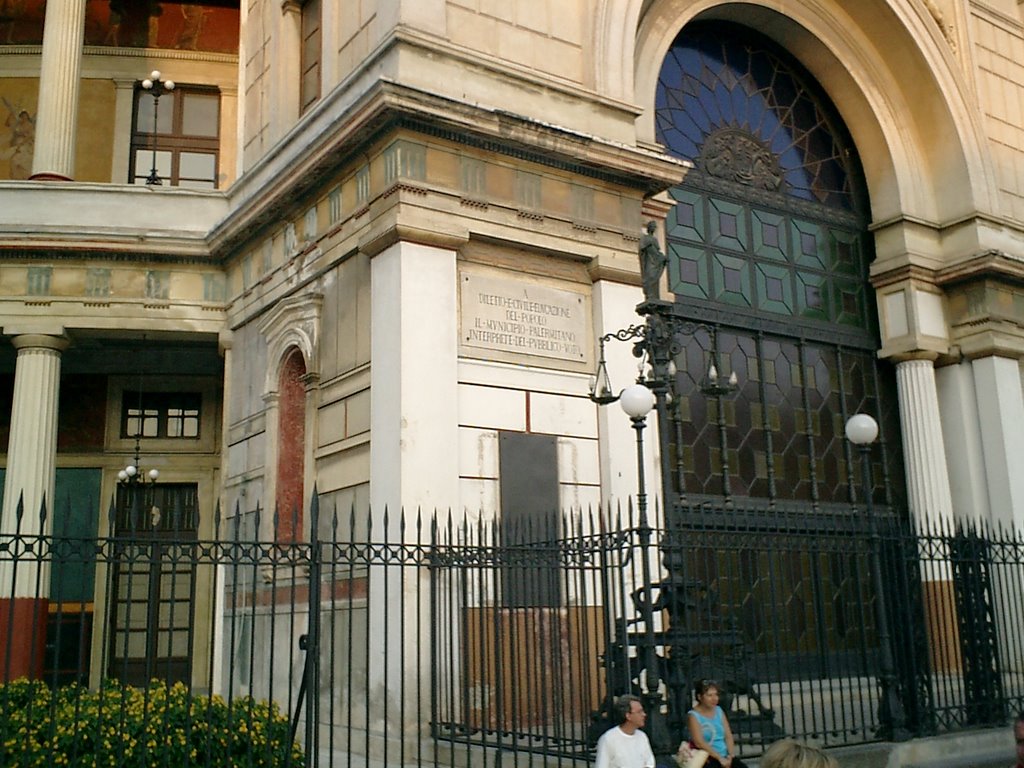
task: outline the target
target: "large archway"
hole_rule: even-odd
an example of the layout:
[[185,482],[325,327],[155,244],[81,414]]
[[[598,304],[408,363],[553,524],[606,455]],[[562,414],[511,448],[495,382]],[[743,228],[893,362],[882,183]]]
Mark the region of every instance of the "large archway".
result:
[[[974,213],[996,211],[994,172],[977,110],[955,56],[937,23],[922,7],[871,0],[853,5],[784,3],[773,0],[740,3],[715,0],[682,3],[677,0],[604,0],[605,16],[615,12],[636,35],[600,61],[612,74],[597,78],[599,82],[623,79],[613,73],[631,68],[632,86],[624,91],[645,107],[637,122],[638,139],[655,140],[653,104],[661,64],[679,29],[690,21],[715,19],[742,24],[762,32],[802,62],[833,100],[861,153],[881,263],[904,258],[942,259],[943,243],[913,240],[914,227],[929,229]],[[885,42],[881,45],[876,30],[886,28]],[[909,241],[915,244],[915,254],[906,253]],[[922,254],[919,249],[931,246],[935,250]]]
[[[897,488],[901,482],[895,388],[890,367],[874,361],[879,342],[868,272],[872,254],[867,193],[856,148],[840,116],[811,75],[771,39],[728,21],[690,23],[677,37],[662,66],[655,106],[657,138],[670,152],[695,164],[683,183],[671,190],[675,205],[666,222],[670,288],[675,296],[677,315],[710,327],[682,340],[676,380],[675,479],[679,495],[730,502],[736,496],[806,504],[811,509],[848,504],[855,496],[854,458],[843,438],[843,424],[855,412],[872,412],[881,423],[884,472],[878,476]],[[704,374],[712,363],[723,376],[735,372],[743,385],[736,399],[706,398],[701,391]],[[878,503],[893,502],[880,488]]]
[[[732,20],[704,19],[685,25],[664,54],[654,98],[654,138],[670,152],[694,165],[682,183],[668,191],[673,201],[664,225],[675,344],[671,404],[659,422],[670,470],[661,473],[666,485],[668,534],[662,544],[667,577],[658,584],[678,641],[671,644],[670,680],[722,677],[726,691],[743,694],[757,677],[765,683],[837,676],[868,678],[876,672],[872,659],[889,634],[871,608],[879,591],[868,567],[874,521],[882,518],[896,530],[907,521],[895,375],[892,364],[876,359],[880,341],[869,270],[873,257],[872,206],[855,140],[824,88],[801,62],[768,36]],[[870,494],[875,514],[865,514],[857,453],[843,434],[847,418],[866,411],[883,427]],[[766,709],[741,721],[750,738],[769,738],[777,724]],[[739,391],[731,395],[707,385],[712,366],[721,379],[737,373]],[[918,638],[902,630],[896,640],[901,658],[916,653]],[[886,565],[903,580],[916,578],[913,565]],[[736,630],[727,644],[720,641],[723,626]]]

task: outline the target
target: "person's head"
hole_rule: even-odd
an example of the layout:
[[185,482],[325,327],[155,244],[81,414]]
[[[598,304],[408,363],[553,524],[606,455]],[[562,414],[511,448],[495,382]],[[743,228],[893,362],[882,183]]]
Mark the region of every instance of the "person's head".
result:
[[712,707],[717,706],[719,702],[720,692],[720,687],[716,681],[711,679],[703,679],[696,682],[694,688],[694,693],[697,704]]
[[642,701],[637,696],[626,694],[616,698],[615,703],[616,711],[619,716],[619,721],[624,730],[631,732],[644,726],[646,719],[646,714],[643,707]]
[[809,745],[803,744],[791,739],[784,739],[771,745],[761,758],[759,764],[760,768],[838,768],[837,761],[820,749]]
[[1016,748],[1017,762],[1018,766],[1024,766],[1024,711],[1018,714],[1014,724],[1014,733]]
[[646,230],[648,234],[653,234],[656,230],[658,224],[654,221],[648,221],[646,225]]

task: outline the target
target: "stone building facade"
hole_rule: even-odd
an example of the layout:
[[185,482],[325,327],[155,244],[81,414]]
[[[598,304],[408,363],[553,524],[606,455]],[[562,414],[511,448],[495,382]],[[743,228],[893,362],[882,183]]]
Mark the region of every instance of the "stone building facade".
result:
[[[0,350],[7,432],[2,529],[14,527],[19,498],[27,511],[71,494],[88,503],[41,523],[115,535],[121,518],[103,512],[117,495],[118,471],[136,458],[194,512],[188,536],[216,538],[214,507],[255,520],[256,506],[298,511],[261,519],[263,538],[306,539],[312,489],[341,508],[478,510],[489,516],[518,514],[503,474],[545,456],[556,480],[538,508],[586,508],[633,495],[637,476],[629,421],[587,398],[601,335],[637,322],[634,308],[642,299],[636,250],[646,221],[655,220],[670,260],[662,296],[694,308],[692,318],[731,328],[732,352],[698,339],[679,371],[697,383],[710,361],[741,378],[741,391],[723,422],[724,444],[708,431],[719,417],[691,398],[680,423],[693,434],[678,459],[692,495],[795,501],[813,514],[853,483],[841,458],[841,417],[871,402],[892,455],[890,483],[916,519],[1024,522],[1024,293],[1024,6],[1014,0],[865,0],[859,3],[695,0],[426,0],[163,2],[122,16],[100,1],[23,2],[0,23],[0,234]],[[892,400],[821,380],[822,406],[801,399],[847,348],[857,351],[862,380],[891,381]],[[608,344],[608,370],[620,386],[636,376],[628,345]],[[763,334],[792,341],[804,356],[750,351]],[[656,479],[659,450],[650,450],[647,476]],[[737,477],[722,491],[723,464]],[[784,391],[769,403],[768,382]]]

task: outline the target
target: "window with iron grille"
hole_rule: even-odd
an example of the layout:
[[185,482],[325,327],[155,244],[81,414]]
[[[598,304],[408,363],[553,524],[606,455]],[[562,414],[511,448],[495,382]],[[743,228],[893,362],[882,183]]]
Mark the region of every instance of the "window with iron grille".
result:
[[122,400],[121,437],[128,438],[195,439],[200,438],[201,397],[198,393],[144,392],[124,391]]
[[[671,153],[694,163],[683,183],[670,190],[675,203],[665,222],[669,282],[679,318],[705,323],[707,328],[680,339],[674,386],[675,445],[670,447],[677,493],[689,499],[742,497],[809,504],[812,508],[851,502],[857,482],[854,453],[842,436],[846,418],[857,412],[871,413],[880,421],[882,465],[875,474],[877,504],[892,504],[902,492],[898,420],[892,366],[875,358],[879,343],[873,292],[867,277],[873,244],[867,229],[870,207],[856,149],[841,117],[813,77],[787,52],[755,31],[722,22],[691,23],[677,38],[663,63],[656,100],[657,135]],[[700,388],[711,363],[723,374],[737,373],[741,388],[734,398],[708,398]]]
[[[158,106],[154,110],[154,96],[139,85],[135,93],[129,179],[131,183],[144,184],[154,169],[162,184],[200,189],[214,189],[218,187],[220,96],[218,89],[177,85],[174,90],[160,96]],[[154,131],[154,111],[157,124]]]

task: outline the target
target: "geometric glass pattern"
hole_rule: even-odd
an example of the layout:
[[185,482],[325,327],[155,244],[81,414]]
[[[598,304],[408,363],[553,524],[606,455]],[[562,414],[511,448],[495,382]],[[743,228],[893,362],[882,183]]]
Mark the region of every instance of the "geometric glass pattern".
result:
[[[842,434],[846,418],[858,412],[872,413],[881,425],[874,501],[881,506],[901,505],[903,494],[894,376],[891,366],[875,358],[879,343],[868,266],[873,253],[866,225],[869,209],[857,152],[837,112],[809,73],[774,43],[749,29],[722,21],[689,24],[674,42],[663,63],[655,100],[657,137],[670,152],[694,164],[682,183],[669,191],[676,204],[666,219],[668,278],[678,316],[705,324],[696,333],[680,335],[675,363],[672,456],[678,493],[685,499],[746,497],[820,508],[846,506],[859,495],[858,457]],[[713,361],[721,377],[736,372],[740,385],[737,394],[721,398],[701,393],[704,375]]]
[[[710,173],[742,180],[764,189],[776,189],[793,197],[850,210],[854,208],[851,159],[846,153],[850,143],[839,119],[809,75],[784,52],[735,25],[709,22],[690,24],[676,39],[662,66],[655,103],[657,137],[671,153],[688,160],[711,159]],[[729,155],[741,151],[751,161],[740,168],[719,149],[704,147],[708,140],[724,142]]]
[[694,163],[683,184],[671,190],[677,204],[665,228],[670,252],[669,287],[693,309],[703,309],[703,317],[728,307],[753,323],[770,316],[777,323],[797,323],[809,337],[832,340],[835,326],[843,328],[856,347],[876,347],[875,314],[865,285],[871,253],[864,224],[867,209],[857,153],[838,114],[810,75],[772,42],[744,28],[720,21],[690,24],[676,39],[662,66],[656,98],[656,129],[669,151]]
[[[683,498],[691,502],[722,497],[754,499],[824,510],[843,508],[860,495],[859,456],[844,438],[844,424],[853,413],[871,413],[880,423],[880,443],[876,453],[874,501],[878,507],[901,508],[905,499],[893,367],[876,360],[875,352],[715,323],[681,338],[673,387],[673,434],[670,457],[685,457],[673,477]],[[707,366],[713,361],[720,375],[738,374],[739,391],[725,398],[709,397],[701,391]]]

